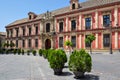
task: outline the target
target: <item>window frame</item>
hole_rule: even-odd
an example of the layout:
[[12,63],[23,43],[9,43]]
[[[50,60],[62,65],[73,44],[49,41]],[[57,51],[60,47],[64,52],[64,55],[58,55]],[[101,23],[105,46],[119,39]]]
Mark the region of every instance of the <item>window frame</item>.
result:
[[63,32],[64,28],[64,22],[59,22],[59,32]]
[[75,19],[71,20],[71,31],[72,31],[76,30],[77,22],[77,21],[78,20]]
[[91,29],[92,19],[91,17],[86,17],[85,20],[85,29],[87,30]]
[[59,47],[63,47],[63,37],[59,37]]
[[[46,23],[46,33],[49,33],[50,32],[50,28],[51,24],[50,23]],[[49,25],[49,26],[48,27],[48,25]]]
[[[106,47],[110,47],[110,34],[103,34],[103,46]],[[107,36],[107,38],[104,37]]]
[[35,47],[38,48],[38,43],[39,45],[38,40],[38,39],[35,39]]
[[[76,49],[76,40],[77,42],[76,37],[77,36],[71,36],[72,47],[75,47]],[[74,39],[75,37],[75,40],[72,39]]]
[[[105,27],[109,27],[111,19],[111,14],[103,14],[102,19],[103,17],[103,26]],[[108,16],[109,16],[109,17],[108,18]],[[106,17],[106,18],[105,19],[105,17]],[[108,22],[108,20],[109,20],[109,21]]]

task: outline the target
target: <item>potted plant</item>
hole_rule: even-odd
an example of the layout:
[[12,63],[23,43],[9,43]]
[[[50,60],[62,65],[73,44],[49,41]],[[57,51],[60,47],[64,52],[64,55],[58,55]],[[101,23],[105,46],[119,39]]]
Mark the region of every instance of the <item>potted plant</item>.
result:
[[27,54],[29,57],[30,53],[30,50],[27,50]]
[[69,69],[71,72],[72,70],[75,76],[75,78],[79,78],[84,77],[84,73],[86,72],[90,72],[92,67],[92,60],[90,55],[83,49],[79,50],[81,51],[74,51],[72,55],[71,53],[70,59],[68,63]]
[[21,49],[18,49],[17,51],[19,56],[21,53]]
[[42,56],[43,50],[41,49],[39,49],[39,56]]
[[15,49],[13,50],[14,56],[17,52],[17,49]]
[[36,55],[36,50],[33,50],[32,53],[35,57]]
[[59,75],[62,74],[62,69],[64,68],[64,64],[67,62],[67,58],[65,52],[61,50],[55,50],[50,53],[52,54],[49,54],[49,56],[48,60],[50,64],[50,66],[53,70],[55,75]]
[[24,55],[24,50],[22,48],[22,55]]

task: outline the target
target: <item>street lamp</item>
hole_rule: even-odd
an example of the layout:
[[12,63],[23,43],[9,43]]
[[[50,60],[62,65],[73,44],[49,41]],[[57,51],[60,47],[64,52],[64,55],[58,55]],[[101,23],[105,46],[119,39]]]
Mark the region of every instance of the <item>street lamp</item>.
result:
[[112,21],[110,21],[109,30],[110,28],[110,54],[113,54],[112,49]]

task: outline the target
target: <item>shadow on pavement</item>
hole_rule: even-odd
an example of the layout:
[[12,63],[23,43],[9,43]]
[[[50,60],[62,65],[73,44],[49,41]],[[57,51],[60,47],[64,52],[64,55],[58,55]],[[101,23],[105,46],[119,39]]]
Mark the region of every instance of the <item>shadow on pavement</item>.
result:
[[62,74],[60,75],[57,76],[69,76],[74,75],[72,73],[68,72],[62,72]]
[[99,80],[99,76],[90,74],[88,74],[83,77],[84,78],[77,79],[74,77],[76,80]]

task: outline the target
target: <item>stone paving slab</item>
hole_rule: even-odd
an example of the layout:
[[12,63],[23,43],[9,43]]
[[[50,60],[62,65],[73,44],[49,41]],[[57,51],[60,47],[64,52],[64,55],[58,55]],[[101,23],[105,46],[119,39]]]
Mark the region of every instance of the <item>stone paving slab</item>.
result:
[[[16,55],[10,54],[8,55],[0,55],[0,80],[77,80],[74,77],[73,73],[70,71],[69,71],[67,63],[65,64],[65,68],[63,70],[63,75],[59,76],[54,75],[53,71],[50,67],[48,61],[42,57],[36,56],[35,57],[31,55],[30,56],[24,55]],[[111,54],[104,55],[106,54],[92,54],[91,57],[92,55],[93,64],[93,68],[91,72],[90,73],[86,73],[85,78],[79,80],[120,80],[120,62],[120,54],[119,52],[117,53],[111,55]]]

